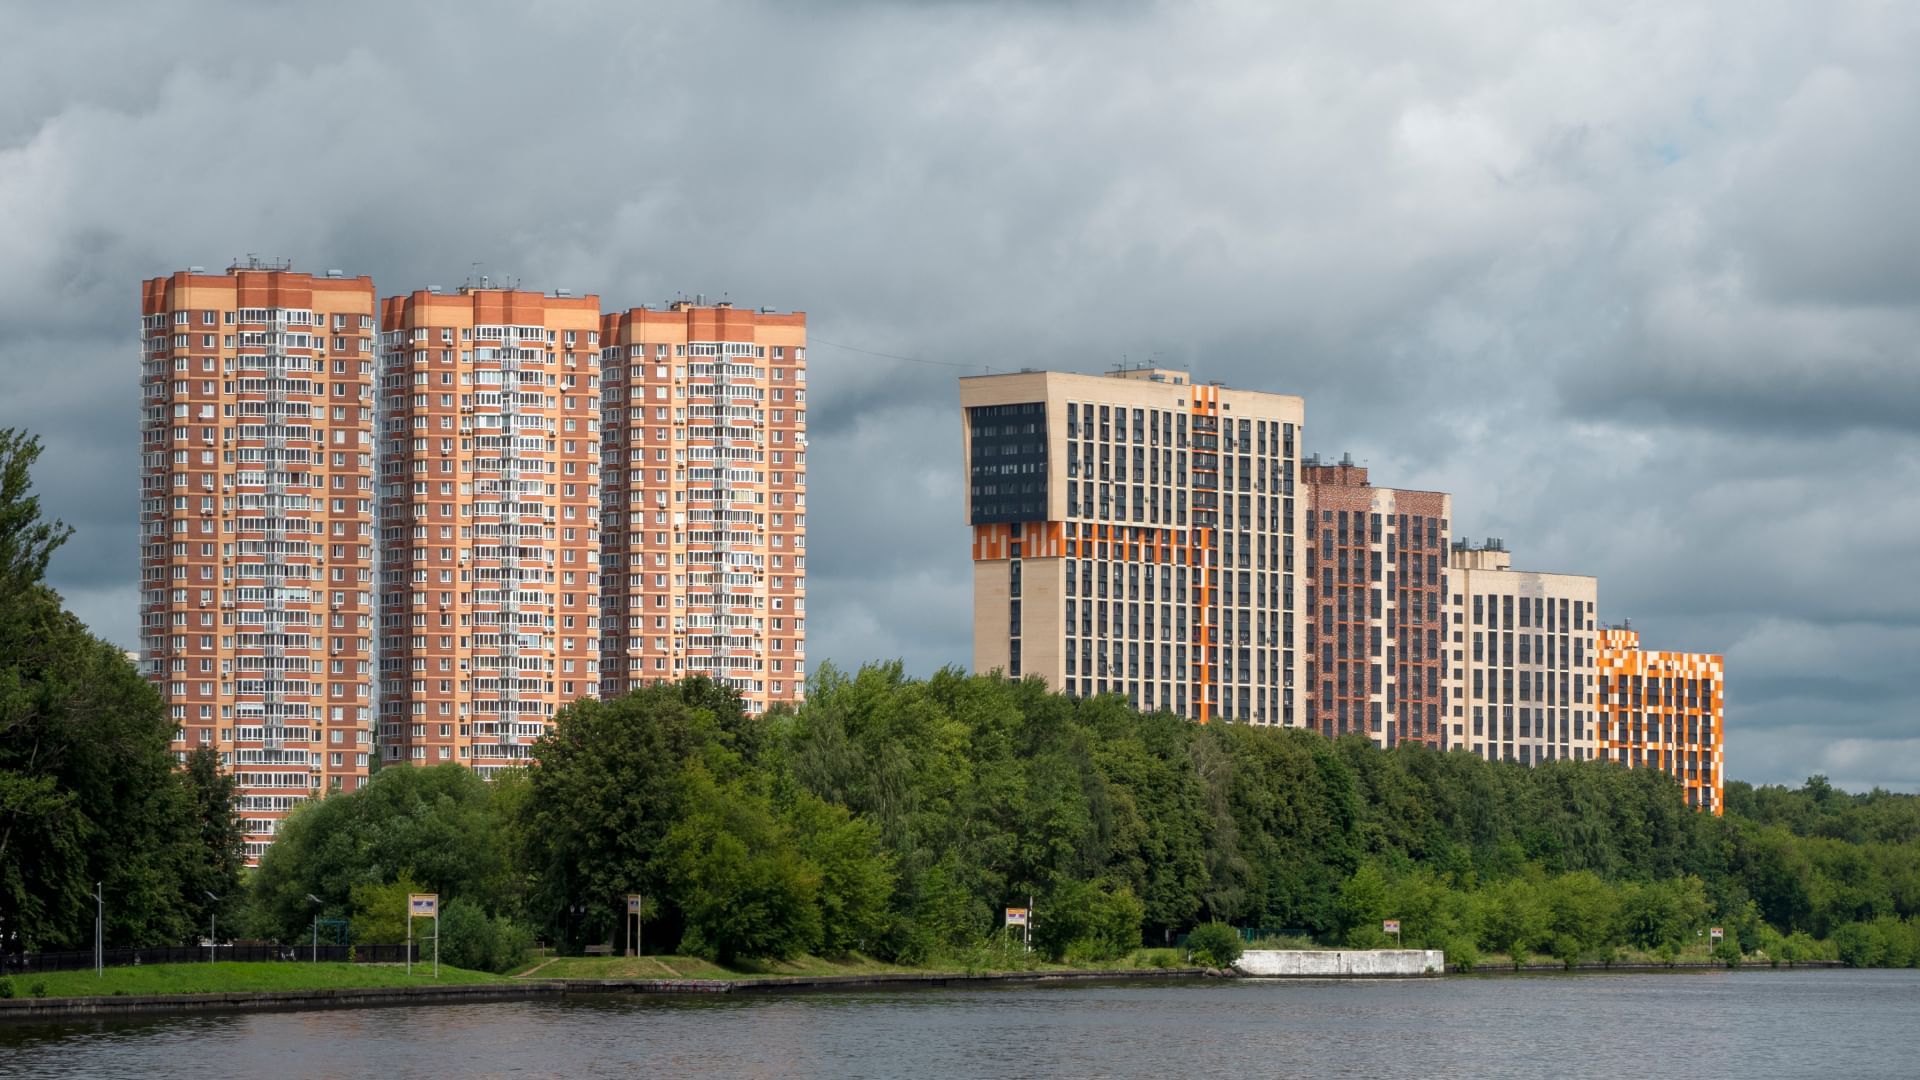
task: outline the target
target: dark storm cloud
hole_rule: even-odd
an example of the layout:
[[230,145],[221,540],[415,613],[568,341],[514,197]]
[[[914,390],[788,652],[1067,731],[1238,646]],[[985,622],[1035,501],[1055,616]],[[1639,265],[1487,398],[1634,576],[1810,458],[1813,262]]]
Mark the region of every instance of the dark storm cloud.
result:
[[1605,618],[1632,617],[1651,645],[1725,652],[1732,673],[1730,763],[1734,776],[1920,787],[1920,698],[1905,675],[1920,639],[1920,363],[1920,206],[1906,193],[1920,149],[1920,74],[1911,63],[1914,12],[1864,3],[1810,9],[1674,3],[1600,14],[1572,5],[1427,7],[869,2],[827,5],[17,5],[8,12],[0,117],[0,419],[46,436],[40,482],[52,511],[81,527],[54,574],[80,613],[117,641],[135,641],[136,286],[140,278],[254,252],[374,276],[383,292],[458,283],[472,271],[600,294],[608,309],[699,292],[811,315],[810,650],[816,662],[900,656],[917,672],[968,659],[971,592],[961,505],[957,377],[1029,366],[1099,371],[1125,358],[1189,367],[1198,377],[1306,396],[1308,450],[1364,458],[1380,482],[1453,491],[1460,533],[1505,536],[1525,567],[1597,574]]

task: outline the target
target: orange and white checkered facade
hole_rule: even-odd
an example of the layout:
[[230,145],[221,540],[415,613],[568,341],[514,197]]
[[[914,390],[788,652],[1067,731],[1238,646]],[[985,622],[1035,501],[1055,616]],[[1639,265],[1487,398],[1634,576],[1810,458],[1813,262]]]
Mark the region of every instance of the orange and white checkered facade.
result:
[[1637,632],[1625,627],[1600,630],[1597,643],[1597,704],[1599,757],[1635,768],[1660,768],[1682,784],[1689,805],[1720,815],[1724,809],[1724,657],[1714,654],[1642,650]]

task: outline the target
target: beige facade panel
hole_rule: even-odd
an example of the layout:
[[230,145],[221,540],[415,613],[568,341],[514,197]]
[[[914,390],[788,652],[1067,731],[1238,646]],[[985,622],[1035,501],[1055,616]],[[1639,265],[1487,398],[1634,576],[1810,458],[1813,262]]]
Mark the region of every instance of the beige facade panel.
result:
[[1592,760],[1598,755],[1595,711],[1597,581],[1593,577],[1514,570],[1509,552],[1491,543],[1481,549],[1458,543],[1451,552],[1455,659],[1461,675],[1455,690],[1454,731],[1471,751],[1490,760],[1512,760],[1531,765],[1554,760]]
[[1205,723],[1215,717],[1261,724],[1299,724],[1294,695],[1306,618],[1293,575],[1305,504],[1295,494],[1303,416],[1301,399],[1192,383],[1184,372],[1138,368],[1103,376],[1036,371],[962,379],[960,390],[969,487],[966,502],[975,566],[975,670],[1043,678],[1050,686],[1078,695],[1124,693],[1138,708],[1167,710]]

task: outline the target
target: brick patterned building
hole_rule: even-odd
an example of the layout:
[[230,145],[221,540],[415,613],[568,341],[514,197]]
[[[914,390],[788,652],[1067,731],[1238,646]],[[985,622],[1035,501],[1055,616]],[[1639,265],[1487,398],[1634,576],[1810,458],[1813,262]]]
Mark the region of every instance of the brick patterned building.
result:
[[1301,398],[1191,383],[1184,372],[1136,368],[1101,376],[1039,371],[961,379],[964,452],[970,478],[967,505],[974,570],[974,670],[1043,677],[1049,686],[1078,696],[1123,693],[1140,709],[1170,711],[1203,723],[1215,718],[1269,725],[1299,724],[1294,692],[1305,609],[1295,589],[1296,549],[1306,508],[1294,492],[1303,419]]
[[178,724],[176,755],[200,746],[214,747],[238,784],[247,860],[256,863],[286,811],[310,794],[356,788],[368,774],[372,661],[374,285],[365,277],[308,274],[252,260],[215,275],[195,269],[145,281],[142,288],[141,662]]
[[458,761],[483,774],[522,764],[558,706],[597,693],[599,678],[599,299],[484,286],[449,293],[429,289],[383,300],[381,315],[381,509],[380,748],[385,762],[424,765]]
[[1637,632],[1624,626],[1598,632],[1598,676],[1599,756],[1635,768],[1660,768],[1676,778],[1683,788],[1689,805],[1720,815],[1724,810],[1724,659],[1718,654],[1642,650]]
[[1306,549],[1308,627],[1306,635],[1306,725],[1330,737],[1360,731],[1384,747],[1411,740],[1441,749],[1456,745],[1447,718],[1452,680],[1448,659],[1447,552],[1451,539],[1451,495],[1372,486],[1367,470],[1346,458],[1334,465],[1310,457],[1303,466],[1307,502]]
[[610,696],[653,682],[703,674],[739,690],[750,713],[802,700],[805,686],[806,464],[806,316],[678,301],[662,311],[641,307],[603,318],[604,500],[600,521],[604,583],[602,606],[602,690]]

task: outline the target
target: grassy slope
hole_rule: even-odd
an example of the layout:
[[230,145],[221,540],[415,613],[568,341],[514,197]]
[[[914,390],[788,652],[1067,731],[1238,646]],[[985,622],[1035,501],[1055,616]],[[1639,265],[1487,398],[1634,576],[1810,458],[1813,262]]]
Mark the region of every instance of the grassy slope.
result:
[[611,979],[737,979],[798,976],[807,977],[884,974],[932,974],[1010,970],[1058,971],[1151,968],[1155,953],[1167,956],[1166,966],[1183,966],[1175,950],[1140,950],[1129,957],[1106,963],[1083,965],[1034,963],[1020,967],[974,966],[959,962],[913,967],[885,963],[857,955],[838,960],[804,956],[787,961],[740,962],[728,968],[694,957],[672,955],[639,957],[563,957],[535,965],[524,974],[532,978]]
[[[16,998],[31,997],[33,985],[44,982],[47,997],[111,995],[120,992],[135,996],[145,995],[435,985],[430,963],[416,966],[410,977],[402,966],[336,963],[250,963],[170,964],[107,968],[102,978],[90,970],[12,976]],[[489,983],[507,981],[501,976],[441,966],[438,984]]]
[[[416,965],[411,976],[401,966],[335,963],[220,963],[109,967],[101,978],[89,970],[12,976],[16,998],[31,997],[35,984],[44,984],[46,997],[180,994],[435,985],[431,965]],[[1090,965],[1033,963],[1013,966],[959,962],[938,963],[918,968],[885,963],[860,956],[832,959],[804,956],[787,961],[741,962],[729,968],[690,956],[602,957],[566,957],[531,963],[520,977],[535,979],[738,979],[886,974],[932,974],[1013,970],[1053,971],[1126,969],[1179,966],[1183,963],[1175,950],[1140,950],[1125,959]],[[441,966],[440,985],[506,982],[505,976]]]

